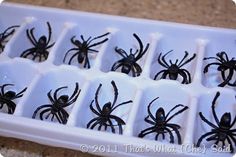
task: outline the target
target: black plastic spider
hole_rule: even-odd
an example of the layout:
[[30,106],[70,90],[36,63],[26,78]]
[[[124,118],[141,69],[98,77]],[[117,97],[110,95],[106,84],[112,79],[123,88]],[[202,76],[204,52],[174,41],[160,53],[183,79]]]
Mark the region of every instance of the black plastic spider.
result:
[[63,62],[65,63],[66,58],[69,53],[73,51],[75,51],[75,52],[69,60],[68,64],[70,65],[73,59],[77,56],[77,60],[79,64],[82,64],[83,62],[84,66],[82,67],[87,68],[85,67],[90,68],[90,64],[88,56],[88,53],[98,52],[99,51],[92,48],[94,47],[101,44],[105,43],[108,39],[109,38],[106,38],[103,40],[92,44],[93,41],[97,39],[99,39],[106,36],[110,34],[109,32],[102,35],[93,38],[90,36],[86,41],[83,36],[83,35],[80,36],[82,40],[82,42],[78,40],[75,40],[76,35],[71,38],[71,43],[75,45],[77,47],[69,49],[64,57]]
[[[50,45],[49,46],[50,39],[51,41],[51,36],[52,32],[51,31],[51,27],[49,22],[47,22],[48,28],[48,33],[49,31],[48,38],[45,35],[41,36],[37,41],[36,39],[33,32],[35,28],[28,29],[26,30],[27,36],[30,41],[34,46],[34,47],[28,49],[22,52],[23,53],[19,56],[25,58],[30,58],[28,57],[32,56],[32,60],[36,60],[38,57],[38,61],[40,62],[46,60],[48,57],[48,53],[49,55],[48,49],[52,47],[55,43],[55,42]],[[45,60],[42,60],[43,59]]]
[[[123,57],[123,58],[114,63],[111,69],[111,71],[115,71],[119,68],[121,67],[121,72],[124,73],[129,74],[131,70],[132,74],[132,76],[135,77],[140,75],[142,71],[142,69],[138,63],[135,63],[145,54],[149,47],[149,42],[146,46],[144,50],[143,47],[143,45],[141,39],[134,33],[133,35],[138,42],[139,44],[139,49],[137,49],[135,53],[132,53],[133,49],[131,47],[130,52],[129,56],[126,51],[120,48],[116,47],[115,46],[115,51],[120,55]],[[137,55],[137,56],[134,55],[138,54]]]
[[16,106],[15,102],[13,101],[16,99],[22,97],[24,92],[25,92],[27,88],[25,88],[21,91],[18,93],[15,92],[10,90],[6,92],[5,89],[5,87],[10,86],[15,86],[12,84],[5,84],[1,86],[0,87],[1,90],[0,95],[0,109],[1,109],[6,105],[8,109],[8,114],[13,114],[15,110]]
[[5,47],[5,43],[8,42],[7,39],[9,37],[15,32],[15,28],[20,27],[17,25],[9,27],[1,33],[0,34],[0,52],[3,52]]
[[217,92],[212,102],[212,107],[211,105],[212,111],[212,113],[216,123],[216,125],[211,122],[204,117],[202,113],[203,112],[199,112],[200,117],[202,121],[203,121],[207,124],[212,127],[211,131],[206,133],[199,138],[196,146],[199,147],[203,139],[209,136],[211,136],[206,139],[206,141],[215,141],[215,146],[219,144],[219,142],[222,142],[222,148],[226,147],[225,146],[225,141],[227,141],[230,146],[231,153],[235,152],[233,147],[232,140],[235,146],[236,146],[236,129],[231,129],[234,125],[236,122],[236,117],[235,115],[234,119],[231,124],[231,113],[227,112],[225,112],[222,116],[220,120],[218,118],[216,114],[215,107],[216,101],[219,96],[220,96],[220,92]]
[[178,63],[178,59],[177,58],[174,64],[171,60],[169,60],[170,64],[170,65],[167,63],[165,59],[166,55],[173,51],[174,50],[171,50],[161,57],[162,53],[161,52],[158,58],[158,63],[162,66],[166,68],[167,69],[162,70],[155,75],[154,80],[156,80],[158,76],[162,73],[163,73],[160,79],[166,79],[167,75],[169,75],[169,78],[172,80],[176,80],[178,77],[178,75],[182,76],[183,80],[182,79],[182,84],[187,84],[191,83],[191,75],[186,69],[180,68],[185,65],[191,61],[196,57],[196,56],[195,52],[192,57],[185,61],[184,61],[187,57],[190,54],[186,51],[185,50],[185,54],[182,60]]
[[[219,62],[213,62],[206,65],[204,69],[204,73],[206,73],[208,72],[208,68],[212,65],[217,65],[218,67],[217,69],[220,73],[221,71],[221,77],[222,75],[223,82],[218,85],[218,86],[223,87],[226,85],[233,86],[235,87],[236,85],[236,78],[233,83],[229,82],[233,79],[234,72],[236,72],[236,61],[234,57],[229,60],[228,55],[227,56],[226,52],[221,52],[216,54],[217,57],[210,57],[204,58],[204,60],[213,59],[217,60]],[[228,73],[225,72],[229,71],[228,72]],[[227,74],[227,78],[226,76]]]
[[[115,133],[115,128],[113,127],[118,126],[119,128],[119,134],[122,134],[122,125],[125,125],[125,123],[122,119],[117,116],[112,114],[112,112],[120,106],[132,102],[131,100],[115,105],[118,97],[118,90],[114,81],[111,81],[111,83],[114,89],[114,99],[112,103],[110,102],[105,103],[101,109],[100,106],[98,102],[98,95],[100,90],[102,86],[102,84],[101,83],[97,89],[95,96],[95,104],[97,109],[94,109],[93,104],[94,100],[91,102],[90,107],[91,111],[98,116],[92,119],[92,120],[88,122],[87,127],[87,128],[94,129],[98,124],[98,130],[102,130],[101,129],[103,125],[106,131],[108,126],[109,128],[110,126],[112,133]],[[113,123],[115,122],[116,124]]]
[[44,114],[49,113],[45,116],[45,120],[46,119],[48,119],[51,114],[51,121],[53,121],[55,116],[59,123],[66,124],[68,119],[69,115],[65,109],[63,109],[71,105],[76,101],[78,96],[79,96],[81,89],[80,91],[79,86],[77,82],[76,85],[75,89],[73,93],[70,97],[67,95],[61,95],[59,98],[57,94],[60,90],[67,88],[67,86],[61,87],[55,90],[55,91],[52,98],[51,94],[52,90],[49,91],[47,95],[51,103],[51,104],[42,105],[35,110],[32,117],[33,118],[35,119],[36,116],[39,111],[42,110],[39,115],[40,119],[42,120],[44,119],[43,116]]
[[[143,138],[145,136],[152,133],[156,133],[155,140],[159,140],[158,139],[159,134],[161,134],[163,139],[165,139],[165,133],[168,133],[170,136],[170,143],[174,143],[174,137],[172,132],[173,130],[176,134],[178,139],[178,144],[181,144],[181,136],[178,129],[182,128],[179,125],[171,123],[168,123],[169,121],[177,115],[188,109],[188,107],[181,104],[179,104],[174,107],[166,114],[165,113],[164,109],[161,107],[157,109],[155,117],[153,114],[152,115],[150,108],[153,102],[159,98],[160,97],[157,97],[149,103],[148,108],[148,116],[144,118],[145,122],[146,122],[152,125],[154,125],[150,127],[141,131],[138,136],[139,137]],[[171,116],[170,117],[170,113],[178,107],[182,107],[182,108]],[[152,119],[149,119],[150,118]]]

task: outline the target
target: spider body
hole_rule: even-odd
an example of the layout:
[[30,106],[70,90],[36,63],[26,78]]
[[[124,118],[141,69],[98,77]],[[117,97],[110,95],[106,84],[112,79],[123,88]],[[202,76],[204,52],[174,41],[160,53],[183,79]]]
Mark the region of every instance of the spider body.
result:
[[104,40],[96,42],[97,43],[92,43],[93,41],[101,38],[106,36],[110,34],[109,32],[102,35],[93,38],[90,36],[86,41],[83,36],[83,35],[80,36],[82,41],[75,39],[76,36],[74,36],[71,38],[71,42],[75,47],[68,50],[65,55],[63,60],[64,64],[66,60],[68,54],[72,52],[75,52],[69,60],[68,64],[70,65],[74,58],[76,57],[77,60],[79,64],[83,64],[83,67],[86,68],[90,68],[90,64],[88,56],[89,53],[98,53],[98,50],[94,49],[93,47],[94,47],[101,44],[105,43],[108,39],[109,38],[105,38]]
[[135,53],[131,52],[133,51],[132,47],[130,50],[130,54],[128,55],[123,49],[116,47],[115,46],[115,51],[120,55],[123,57],[123,58],[114,63],[111,69],[111,71],[115,71],[120,68],[121,68],[121,72],[124,73],[129,74],[131,72],[133,77],[139,76],[141,74],[142,70],[142,69],[138,63],[136,62],[145,54],[149,47],[149,42],[146,46],[144,50],[144,48],[141,39],[135,34],[133,34],[133,35],[138,42],[139,44],[139,48]]
[[[102,86],[102,84],[101,83],[97,89],[95,96],[95,100],[92,101],[90,105],[90,109],[96,116],[96,117],[89,121],[87,125],[87,128],[94,129],[98,124],[98,130],[99,130],[103,129],[101,128],[104,127],[106,131],[108,127],[110,127],[113,134],[114,133],[116,132],[115,127],[118,126],[119,128],[119,134],[123,134],[122,125],[125,125],[125,122],[119,117],[111,113],[120,106],[133,102],[131,100],[129,101],[123,102],[119,104],[116,105],[116,103],[118,96],[118,90],[114,81],[111,82],[114,90],[114,98],[113,102],[108,102],[104,104],[102,108],[100,106],[98,100],[98,95],[100,90]],[[96,109],[93,106],[94,101],[95,101]]]
[[1,109],[6,105],[8,109],[8,114],[13,114],[15,110],[16,106],[15,102],[13,101],[16,99],[22,97],[24,92],[25,92],[27,88],[24,88],[23,90],[18,93],[15,92],[10,90],[6,92],[5,89],[8,86],[15,86],[12,84],[5,84],[1,86],[0,87],[1,90],[0,95],[0,109]]
[[[159,98],[157,97],[149,103],[148,108],[148,115],[149,116],[145,117],[144,121],[152,125],[152,126],[148,128],[141,131],[138,136],[142,138],[147,135],[149,134],[156,133],[155,140],[158,140],[158,136],[161,134],[162,135],[162,139],[165,139],[165,135],[167,132],[170,136],[170,143],[174,143],[174,136],[172,132],[176,132],[175,133],[177,136],[178,140],[178,144],[181,144],[181,136],[179,130],[181,128],[178,124],[170,123],[169,122],[172,118],[188,109],[188,107],[183,105],[179,104],[174,107],[166,114],[163,108],[161,107],[157,109],[155,116],[151,113],[151,109],[150,108],[153,102]],[[170,117],[170,113],[176,109],[179,108],[183,108],[179,110],[172,115]]]
[[[236,71],[236,61],[234,57],[230,59],[226,53],[227,52],[221,52],[216,54],[216,57],[212,57],[204,58],[204,60],[215,59],[216,61],[217,62],[213,62],[206,65],[203,72],[206,73],[208,72],[208,68],[213,65],[217,65],[217,72],[218,70],[221,74],[223,80],[224,81],[217,86],[224,87],[226,85],[232,86],[235,87],[236,85],[236,78],[235,80],[231,80],[233,79],[233,76]],[[228,70],[228,74],[226,73]],[[230,82],[233,81],[235,82]]]
[[27,29],[26,32],[28,38],[33,45],[34,47],[28,49],[22,52],[22,55],[21,53],[20,57],[27,58],[31,57],[33,61],[38,59],[39,62],[46,60],[48,57],[48,53],[49,55],[48,49],[52,47],[55,43],[49,44],[51,39],[51,33],[52,35],[51,27],[49,22],[47,22],[48,30],[49,34],[48,35],[48,39],[45,35],[41,36],[37,41],[36,39],[33,32],[35,28]]
[[[58,97],[58,92],[63,89],[67,88],[67,86],[61,87],[55,90],[55,91],[52,97],[51,91],[52,93],[52,90],[49,91],[47,95],[51,103],[52,104],[48,104],[40,106],[34,111],[32,118],[34,118],[35,119],[38,112],[41,111],[39,115],[39,117],[42,121],[44,118],[47,119],[51,116],[51,121],[53,121],[55,117],[59,123],[66,124],[68,119],[69,115],[65,109],[67,107],[73,104],[77,99],[81,91],[77,82],[76,85],[75,89],[73,93],[70,97],[67,95],[62,95]],[[46,116],[43,115],[47,114],[46,115]]]
[[174,64],[170,59],[170,66],[167,62],[165,58],[167,54],[168,54],[174,50],[171,50],[161,57],[162,53],[161,52],[158,58],[158,63],[166,69],[162,70],[155,75],[154,80],[156,80],[161,73],[163,75],[159,78],[162,79],[166,79],[168,75],[169,77],[169,79],[172,80],[177,80],[177,79],[179,75],[183,78],[182,83],[182,84],[186,84],[191,83],[191,75],[186,69],[182,68],[185,65],[191,61],[196,57],[196,54],[193,54],[193,56],[187,60],[185,60],[189,54],[187,53],[189,52],[185,51],[185,54],[181,61],[179,62],[177,58]]
[[15,28],[20,27],[17,25],[15,26],[13,26],[9,27],[1,33],[0,34],[0,52],[3,52],[5,47],[5,43],[8,42],[7,39],[8,38],[12,35],[14,34],[15,30]]
[[225,142],[227,141],[230,146],[230,150],[232,154],[234,151],[233,145],[236,146],[236,129],[232,129],[236,122],[236,117],[235,115],[233,122],[232,120],[231,113],[227,112],[224,113],[220,119],[220,121],[218,118],[215,110],[215,106],[217,98],[220,96],[220,92],[217,92],[212,102],[212,106],[211,106],[214,119],[216,123],[216,125],[211,122],[204,117],[202,113],[203,112],[199,112],[199,117],[200,115],[201,120],[207,124],[212,127],[211,131],[204,134],[198,139],[196,146],[199,147],[203,139],[207,137],[206,141],[215,141],[215,147],[217,144],[218,146],[221,141],[223,149],[225,146]]

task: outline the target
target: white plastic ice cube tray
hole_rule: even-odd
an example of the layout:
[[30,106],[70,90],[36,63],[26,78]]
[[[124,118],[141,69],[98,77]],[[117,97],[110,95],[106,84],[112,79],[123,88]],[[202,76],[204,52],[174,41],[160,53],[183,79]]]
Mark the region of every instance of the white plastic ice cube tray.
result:
[[[226,88],[217,87],[219,80],[217,75],[209,74],[203,75],[203,67],[210,61],[203,61],[203,57],[215,56],[217,52],[224,51],[231,57],[236,57],[236,30],[215,28],[155,21],[72,11],[7,3],[3,3],[0,7],[0,30],[2,31],[10,26],[19,24],[20,26],[7,44],[0,56],[0,84],[13,83],[16,91],[21,90],[25,87],[29,87],[22,98],[18,99],[17,106],[13,115],[0,112],[0,135],[18,138],[48,145],[68,148],[85,151],[89,148],[90,153],[108,156],[163,156],[167,154],[174,157],[185,156],[233,156],[229,153],[214,153],[209,149],[204,153],[194,147],[186,150],[184,146],[189,147],[197,142],[198,138],[206,132],[212,129],[199,118],[200,111],[211,121],[215,123],[211,110],[211,103],[217,91],[221,92],[216,109],[217,114],[220,118],[224,112],[230,112],[233,118],[236,114],[235,88],[225,87]],[[167,135],[167,141],[157,141],[146,138],[142,139],[137,137],[141,130],[148,127],[144,119],[147,115],[147,106],[156,96],[160,97],[152,109],[153,114],[159,106],[168,111],[177,104],[183,104],[189,107],[187,111],[175,117],[172,122],[182,125],[180,131],[182,138],[183,145],[169,144]],[[117,108],[115,114],[121,117],[126,123],[123,129],[123,136],[106,132],[86,129],[86,125],[94,116],[89,108],[89,104],[94,98],[96,89],[101,82],[103,86],[98,98],[102,104],[113,99],[113,89],[111,85],[111,80],[115,81],[119,91],[118,103],[132,99],[133,103]],[[46,121],[31,118],[34,111],[38,106],[48,103],[47,92],[63,86],[67,86],[69,95],[74,91],[75,82],[79,82],[81,92],[75,104],[67,109],[70,115],[67,124],[63,125],[56,122]],[[89,70],[63,63],[63,58],[67,50],[73,46],[70,42],[70,38],[74,35],[94,36],[100,35],[106,32],[111,33],[107,42],[97,47],[99,53],[90,58],[91,66]],[[185,50],[189,52],[191,57],[195,52],[198,56],[191,62],[184,67],[190,71],[193,80],[191,84],[182,84],[177,81],[167,80],[153,81],[154,75],[162,68],[157,62],[157,58],[160,53],[165,53],[173,49],[172,53],[168,55],[168,59],[182,58]],[[144,71],[140,76],[134,78],[123,73],[110,71],[112,64],[121,57],[114,51],[115,45],[129,51],[132,46],[137,47],[137,41],[132,37],[133,32],[137,34],[145,44],[150,43],[148,51],[139,62]],[[39,63],[27,59],[19,58],[20,52],[32,46],[26,36],[26,29],[35,27],[36,38],[48,32],[46,22],[49,21],[52,27],[52,41],[57,42],[50,50],[49,56],[46,61]],[[213,67],[208,71],[217,71]],[[209,148],[209,144],[202,142]],[[138,148],[132,152],[131,148]],[[170,152],[174,147],[174,153]],[[160,153],[158,148],[163,149]]]

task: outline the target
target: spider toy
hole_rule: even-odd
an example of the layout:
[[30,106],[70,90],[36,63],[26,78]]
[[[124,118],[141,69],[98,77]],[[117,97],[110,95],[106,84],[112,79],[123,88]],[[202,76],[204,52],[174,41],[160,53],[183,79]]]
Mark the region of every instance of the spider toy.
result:
[[[139,137],[143,138],[145,136],[149,134],[156,133],[155,140],[158,140],[158,137],[161,133],[163,141],[165,139],[165,135],[167,132],[170,136],[170,143],[174,143],[174,136],[172,132],[174,131],[177,136],[178,140],[178,144],[181,144],[181,136],[179,131],[178,129],[182,128],[178,125],[173,123],[169,123],[170,120],[179,114],[183,112],[188,109],[188,107],[181,104],[174,106],[166,115],[164,109],[161,107],[157,109],[155,117],[151,112],[151,110],[150,108],[153,102],[159,98],[157,97],[149,103],[148,108],[148,115],[149,116],[145,117],[144,121],[152,125],[152,126],[148,128],[141,131],[138,136]],[[176,112],[172,115],[170,117],[170,113],[176,109],[178,108],[182,108]]]
[[[223,87],[226,85],[232,86],[235,87],[236,85],[236,80],[233,81],[235,82],[230,82],[233,78],[234,72],[236,72],[236,61],[234,57],[230,59],[226,53],[227,52],[220,52],[215,55],[218,57],[212,57],[204,58],[204,60],[213,59],[214,59],[218,62],[213,62],[206,65],[204,69],[204,73],[206,73],[208,72],[208,68],[212,65],[217,65],[218,67],[217,69],[220,73],[221,71],[221,77],[222,75],[223,82],[218,85],[218,86]],[[228,72],[228,73],[225,72],[229,71]],[[227,74],[227,78],[226,76]]]
[[27,58],[32,58],[30,59],[34,60],[38,59],[39,62],[46,60],[48,57],[48,53],[49,55],[48,49],[52,47],[55,43],[49,44],[51,39],[51,33],[52,35],[51,27],[49,22],[47,22],[48,30],[49,34],[48,35],[48,39],[45,35],[41,36],[37,41],[36,39],[33,32],[35,28],[27,29],[26,32],[28,38],[33,45],[34,47],[28,49],[22,52],[22,55],[21,53],[20,57]]
[[73,93],[70,97],[67,95],[62,95],[58,97],[58,92],[64,89],[69,88],[67,86],[61,87],[55,90],[52,97],[51,91],[52,93],[52,90],[50,90],[47,94],[48,97],[51,103],[49,104],[43,105],[38,107],[34,112],[32,118],[36,119],[35,118],[38,112],[41,110],[39,116],[42,121],[44,119],[44,115],[46,114],[45,119],[48,119],[51,114],[51,121],[55,120],[54,119],[55,116],[57,120],[57,121],[62,124],[66,124],[68,119],[69,115],[65,109],[67,107],[71,105],[76,101],[78,96],[79,96],[81,89],[80,91],[79,86],[77,82],[76,85],[75,89]]
[[133,53],[133,49],[131,47],[130,52],[129,56],[126,51],[120,48],[116,47],[115,46],[115,51],[120,55],[123,57],[123,58],[114,63],[111,69],[111,71],[115,71],[121,67],[121,72],[124,73],[129,74],[131,70],[133,78],[134,77],[139,76],[141,74],[142,70],[140,66],[137,62],[141,57],[145,54],[149,47],[149,42],[146,46],[144,50],[143,47],[143,45],[141,39],[134,33],[133,35],[138,42],[139,44],[139,49],[135,50],[137,51]]
[[191,61],[196,57],[196,54],[193,54],[193,56],[187,60],[185,60],[189,54],[186,50],[184,56],[180,62],[179,61],[177,58],[174,64],[171,59],[170,61],[169,59],[170,65],[167,62],[165,58],[167,54],[168,54],[174,50],[171,50],[161,57],[162,53],[161,52],[158,58],[158,63],[166,69],[162,70],[155,75],[154,80],[156,80],[159,75],[162,74],[161,78],[159,79],[166,79],[166,78],[168,75],[170,80],[175,80],[177,79],[179,75],[183,78],[182,83],[183,84],[187,84],[191,83],[191,76],[188,70],[181,68],[185,65]]
[[14,34],[15,30],[15,28],[20,27],[17,25],[15,26],[13,26],[9,27],[1,33],[0,34],[0,52],[3,52],[5,47],[5,43],[9,42],[7,40],[7,38]]
[[86,41],[83,36],[82,34],[80,37],[82,40],[83,41],[77,40],[74,38],[77,36],[73,36],[71,39],[71,43],[76,46],[75,47],[68,50],[65,56],[64,57],[63,62],[65,63],[67,56],[70,52],[75,52],[71,57],[69,60],[68,64],[70,65],[72,61],[76,56],[78,58],[76,58],[79,64],[83,64],[83,67],[86,68],[90,68],[90,64],[88,56],[89,53],[98,53],[98,50],[96,50],[92,47],[94,47],[101,44],[106,43],[104,42],[108,41],[108,38],[105,38],[104,40],[96,42],[97,43],[92,43],[93,41],[104,37],[110,34],[109,32],[102,35],[93,38],[90,36]]
[[[132,103],[132,101],[131,100],[124,102],[121,103],[117,105],[115,105],[118,97],[118,90],[114,81],[111,82],[114,90],[114,98],[113,102],[108,102],[104,104],[102,108],[100,106],[98,100],[98,95],[100,90],[102,86],[102,84],[101,83],[97,89],[95,96],[95,100],[93,100],[90,105],[90,110],[97,116],[87,123],[87,128],[94,129],[98,124],[98,130],[102,130],[101,129],[104,125],[105,132],[109,126],[110,127],[113,134],[114,132],[115,134],[115,127],[118,126],[119,128],[119,134],[122,134],[122,125],[125,125],[125,123],[122,119],[117,116],[112,114],[112,112],[120,106],[123,105],[130,103]],[[93,102],[95,101],[96,109],[93,106]]]
[[14,100],[23,96],[23,94],[26,90],[28,88],[25,88],[21,91],[18,93],[15,92],[10,90],[6,92],[5,89],[8,86],[15,86],[12,84],[3,84],[5,85],[0,86],[1,91],[0,92],[0,109],[1,109],[6,105],[8,110],[8,114],[13,114],[15,110],[16,106],[15,102],[12,100]]
[[[219,96],[220,96],[220,92],[217,92],[212,102],[212,106],[211,106],[214,119],[216,123],[216,125],[211,122],[204,117],[201,111],[199,113],[201,120],[207,124],[212,127],[211,131],[206,133],[199,138],[196,146],[199,147],[203,139],[207,137],[206,141],[215,141],[215,145],[214,146],[218,145],[221,141],[222,145],[221,145],[223,149],[225,146],[225,142],[227,141],[230,146],[230,150],[232,154],[234,151],[233,145],[235,145],[236,147],[236,129],[232,129],[233,127],[236,122],[236,116],[235,116],[232,122],[231,119],[231,113],[227,112],[225,112],[222,116],[220,120],[218,118],[216,114],[215,107],[216,101]],[[233,140],[233,144],[232,142]]]

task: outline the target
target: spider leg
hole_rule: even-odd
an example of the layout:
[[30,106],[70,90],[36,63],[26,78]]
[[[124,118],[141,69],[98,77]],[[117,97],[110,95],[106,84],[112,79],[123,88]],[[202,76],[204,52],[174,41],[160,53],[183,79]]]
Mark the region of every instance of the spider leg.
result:
[[[6,33],[7,33],[7,31],[9,31],[10,29],[12,29],[12,28],[17,28],[17,27],[20,27],[19,25],[15,25],[7,28],[2,34],[2,36],[5,36]],[[7,34],[11,34],[14,33],[15,29],[12,30],[10,33]],[[1,34],[0,34],[1,37]],[[12,31],[13,31],[13,32]],[[12,32],[12,33],[11,32]],[[7,35],[8,36],[8,35]]]
[[188,78],[187,80],[189,84],[190,83],[192,82],[191,77],[191,76],[190,72],[185,69],[182,70],[187,74]]
[[205,57],[203,60],[215,59],[216,60],[222,63],[222,62],[219,58],[215,57]]
[[97,115],[100,116],[100,113],[94,109],[92,105],[94,101],[93,99],[92,102],[90,104],[90,110]]
[[155,137],[155,140],[158,141],[158,139],[159,133],[157,133]]
[[[221,57],[222,59],[227,62],[229,61],[228,54],[227,56],[226,52],[222,51],[221,53],[220,51]],[[224,58],[225,55],[226,61]]]
[[[84,66],[85,69],[87,64],[88,66],[88,70],[90,68],[90,64],[87,54],[86,54]],[[78,62],[79,62],[79,61],[78,60]]]
[[[88,45],[93,41],[97,39],[101,38],[108,35],[109,34],[111,33],[108,32],[104,34],[93,38],[93,39],[88,42]],[[104,40],[94,44],[88,47],[92,47],[103,43],[107,41],[109,39],[107,38],[105,39]]]
[[206,123],[213,128],[217,129],[217,126],[216,126],[205,118],[202,113],[203,112],[199,112],[199,115],[202,120]]
[[56,118],[60,124],[65,124],[63,120],[64,119],[60,119],[63,117],[60,117],[59,113],[56,113],[52,115],[55,115]]
[[57,96],[59,91],[63,89],[69,88],[66,86],[62,86],[64,87],[61,87],[55,90],[54,95],[53,96],[54,100],[58,100],[58,96]]
[[236,145],[236,141],[235,137],[232,137],[234,136],[230,133],[229,135],[228,133],[229,137],[233,140],[235,147]]
[[112,67],[111,70],[112,71],[116,71],[119,67],[123,66],[123,64],[121,60],[120,60],[116,62],[115,62]]
[[179,131],[178,128],[174,127],[172,127],[171,125],[168,127],[172,128],[175,133],[176,133],[178,141],[178,144],[182,144],[181,136]]
[[230,146],[230,150],[232,154],[234,151],[233,145],[229,137],[227,136],[226,138]]
[[[187,60],[183,63],[182,62],[183,60],[180,62],[178,66],[180,67],[178,68],[180,68],[188,63],[193,60],[196,56],[195,52],[192,57]],[[185,52],[188,56],[188,52],[186,51]],[[184,58],[185,59],[187,56]]]
[[168,66],[169,69],[169,66],[165,59],[165,58],[169,53],[173,51],[174,50],[171,50],[169,51],[164,55],[161,57],[162,62],[167,66]]
[[81,91],[79,88],[79,86],[78,82],[76,82],[76,86],[74,91],[72,95],[71,96],[68,101],[69,101],[68,104],[73,104],[71,103],[75,102],[79,95]]
[[43,105],[38,107],[34,112],[32,117],[34,120],[38,111],[44,108],[51,108],[53,106],[51,105],[47,104],[49,105]]
[[156,74],[154,78],[154,80],[156,80],[158,76],[162,73],[166,71],[167,70],[162,70]]
[[230,126],[230,128],[232,128],[236,122],[236,115]]
[[218,126],[220,126],[220,122],[216,114],[215,107],[216,101],[220,95],[220,92],[217,92],[212,102],[211,108],[212,110],[213,116]]
[[141,40],[134,32],[133,36],[135,37],[139,44],[140,50],[139,48],[139,52],[136,58],[135,57],[136,62],[138,60],[145,54],[149,47],[149,43],[147,44],[144,50],[143,49],[143,45]]
[[71,65],[71,63],[74,57],[76,57],[76,55],[78,55],[80,51],[78,52],[77,52],[73,55],[72,56],[69,61],[68,64]]
[[[88,53],[96,52],[100,52],[97,50],[88,48]],[[93,52],[90,52],[91,51]]]
[[55,44],[55,42],[53,43],[52,44],[47,46],[45,49],[48,49],[54,46]]
[[212,62],[214,63],[207,64],[205,67],[203,72],[206,73],[208,72],[208,68],[212,65],[216,65],[220,66],[221,64],[216,62]]
[[115,129],[113,124],[111,120],[109,119],[108,118],[108,122],[110,125],[109,126],[111,127],[112,133],[115,133]]
[[[72,48],[68,50],[65,55],[63,59],[64,64],[66,59],[66,58],[69,53],[69,52],[74,51],[79,51],[79,49],[77,48]],[[77,52],[76,54],[78,54]]]
[[169,74],[168,71],[165,71],[160,79],[166,79],[167,75]]
[[[191,82],[191,80],[188,80],[188,76],[187,75],[184,71],[180,70],[179,73],[179,75],[181,75],[183,79],[181,83],[184,84],[192,83]],[[190,82],[189,83],[189,81],[190,81]]]
[[223,87],[228,84],[231,79],[232,79],[233,75],[233,69],[230,69],[228,76],[223,82],[218,85],[219,87]]
[[99,123],[101,125],[102,122],[103,124],[102,120],[99,120],[93,124],[90,129],[94,129]]
[[155,125],[156,123],[148,119],[150,117],[148,116],[146,117],[145,117],[144,121],[150,124]]
[[[182,106],[183,108],[178,111],[167,119],[166,121],[167,122],[177,115],[188,109],[188,106],[183,106],[180,104],[176,106],[179,106],[177,107]],[[170,110],[169,112],[171,112]],[[165,117],[167,118],[167,116]]]
[[102,84],[99,84],[99,88],[98,86],[96,93],[95,94],[95,103],[97,108],[100,114],[101,112],[102,114],[102,111],[99,104],[98,99],[98,95],[100,90],[102,86]]
[[[50,112],[48,113],[51,114],[51,108],[47,109],[46,109],[41,112],[39,117],[40,117],[41,120],[43,120],[43,116],[46,112]],[[46,120],[48,117],[47,115]]]
[[47,45],[48,45],[51,39],[52,31],[51,32],[51,27],[49,22],[47,22],[48,30],[48,40],[46,44]]
[[129,55],[125,52],[127,51],[122,50],[124,49],[118,48],[116,45],[115,50],[118,54],[120,54],[123,58],[127,58],[128,56]]
[[114,119],[118,124],[119,125],[125,125],[126,123],[120,118],[116,116],[112,115],[108,116],[112,119]]
[[98,122],[102,121],[100,119],[102,118],[99,117],[95,117],[97,118],[94,118],[88,122],[87,127],[88,128],[90,128],[90,125],[96,121],[100,121]]
[[30,31],[29,36],[30,34],[30,37],[34,43],[37,43],[37,40],[35,38],[33,30],[34,32],[34,28],[31,28]]
[[132,100],[128,100],[130,101],[123,102],[114,107],[112,110],[113,111],[120,106],[130,103],[134,102]]
[[6,103],[8,107],[8,114],[13,114],[15,110],[16,106],[17,105],[13,102],[11,101]]
[[118,96],[118,90],[116,85],[113,79],[111,82],[111,83],[113,87],[114,91],[114,97],[113,102],[111,107],[113,108],[116,103]]
[[210,135],[215,134],[215,132],[209,132],[205,134],[200,137],[197,142],[196,146],[199,147],[203,139]]
[[159,64],[166,68],[169,68],[169,65],[165,62],[162,61],[161,58],[162,53],[160,53],[158,57],[158,60],[157,60]]
[[170,143],[174,143],[174,137],[171,131],[171,130],[166,127],[165,130],[169,133],[170,137]]
[[[31,35],[29,31],[29,29],[27,29],[26,32],[27,36],[31,43],[35,46],[37,45],[37,40],[36,42],[35,38],[31,37]],[[33,27],[32,29],[34,29]]]
[[29,55],[30,55],[37,50],[35,48],[31,48],[29,49],[28,49],[22,52],[22,55],[21,53],[20,57],[27,58],[28,56]]
[[156,132],[155,129],[155,127],[151,127],[146,129],[145,129],[140,132],[138,136],[139,137],[143,138],[144,137],[149,134]]
[[150,102],[148,106],[148,111],[147,109],[148,113],[148,114],[152,120],[156,122],[156,119],[151,112],[150,108],[153,102],[157,100],[159,97],[154,98],[151,102]]
[[4,95],[6,93],[4,92],[5,90],[4,91],[5,88],[5,87],[9,86],[13,86],[13,84],[5,84],[1,86],[1,94]]
[[[55,114],[58,120],[60,123],[65,124],[67,123],[67,119],[68,119],[67,115],[64,114],[62,111],[59,111],[57,114]],[[58,116],[59,116],[60,119],[60,121],[59,121]],[[57,116],[57,114],[59,115]],[[61,121],[61,122],[60,121]]]
[[[109,40],[108,39],[108,38],[105,39],[99,42],[93,44],[87,47],[89,48],[99,45]],[[92,40],[87,44],[89,45],[90,44]]]
[[136,63],[134,63],[134,67],[136,70],[136,74],[137,72],[138,76],[142,73],[142,70],[140,66]]
[[13,97],[13,99],[19,98],[23,96],[23,94],[27,89],[27,87],[25,88]]
[[179,104],[175,106],[166,114],[166,119],[172,111],[179,107],[183,107],[184,109],[185,106],[181,104]]

